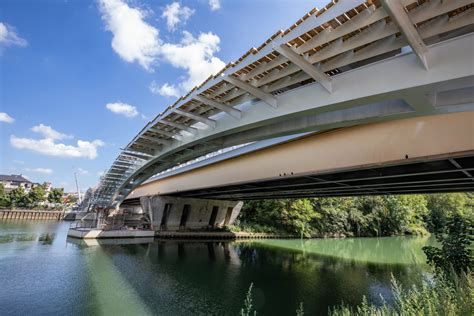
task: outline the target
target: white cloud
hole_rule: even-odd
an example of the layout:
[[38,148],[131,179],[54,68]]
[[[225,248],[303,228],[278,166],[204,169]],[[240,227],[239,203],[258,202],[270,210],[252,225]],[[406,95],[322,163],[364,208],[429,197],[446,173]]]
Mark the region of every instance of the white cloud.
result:
[[49,175],[53,173],[53,170],[48,168],[36,168],[30,169],[32,168],[26,168],[25,170],[29,172],[45,174],[47,174]]
[[97,151],[98,147],[105,146],[104,142],[100,140],[89,141],[77,140],[76,145],[69,145],[61,143],[56,143],[57,140],[71,137],[56,131],[50,127],[41,124],[31,129],[42,134],[44,138],[42,139],[21,138],[14,135],[10,135],[10,143],[12,147],[19,149],[24,149],[33,151],[44,155],[60,157],[75,158],[84,158],[95,159],[97,156]]
[[0,22],[0,45],[11,46],[18,46],[23,47],[27,46],[27,41],[19,36],[16,31],[14,27],[11,26],[4,23]]
[[123,1],[119,0],[100,0],[99,3],[102,18],[106,25],[106,29],[113,33],[112,47],[117,54],[123,59],[128,62],[137,62],[148,71],[153,71],[152,66],[156,61],[159,51],[160,42],[158,30],[144,21],[147,13],[137,8],[133,8]]
[[72,136],[61,133],[55,130],[49,126],[42,124],[41,124],[31,128],[32,131],[41,134],[45,138],[55,140],[67,139],[72,138]]
[[163,84],[161,87],[157,85],[158,84],[154,81],[153,80],[149,87],[150,91],[154,94],[158,94],[167,97],[179,97],[180,95],[179,89],[174,86],[167,83]]
[[115,102],[117,103],[110,103],[106,104],[106,108],[114,113],[125,116],[125,117],[132,118],[138,115],[139,113],[136,108],[136,107],[125,103],[119,102]]
[[215,11],[220,9],[221,7],[220,0],[209,0],[209,5],[212,11]]
[[6,113],[4,112],[0,112],[0,122],[10,123],[14,122],[14,118],[13,118]]
[[188,90],[199,84],[210,75],[218,72],[225,66],[224,62],[213,55],[218,52],[220,40],[218,36],[212,33],[202,33],[196,38],[190,33],[184,30],[183,38],[179,44],[164,43],[162,47],[162,55],[172,66],[186,70],[188,75],[187,79],[180,83],[181,88]]
[[174,31],[179,24],[185,24],[188,19],[196,12],[192,9],[186,6],[182,6],[177,2],[173,2],[165,7],[162,14],[162,18],[166,19],[168,30]]
[[79,167],[80,168],[76,168],[76,172],[81,175],[87,175],[91,173],[89,171]]
[[[170,84],[162,88],[168,92],[177,95],[175,91],[188,90],[199,84],[210,75],[218,72],[226,65],[223,61],[213,55],[219,51],[220,38],[211,32],[205,33],[200,33],[198,37],[194,37],[190,32],[184,31],[183,37],[179,43],[163,43],[159,37],[159,30],[144,21],[146,14],[138,8],[132,8],[122,0],[100,0],[100,10],[107,29],[113,33],[112,47],[119,56],[128,62],[137,62],[148,71],[152,71],[158,60],[166,62],[177,68],[184,69],[187,73],[186,77],[173,92]],[[178,15],[178,20],[182,21],[184,15]],[[170,20],[174,26],[177,20]],[[214,7],[221,3],[215,2]]]

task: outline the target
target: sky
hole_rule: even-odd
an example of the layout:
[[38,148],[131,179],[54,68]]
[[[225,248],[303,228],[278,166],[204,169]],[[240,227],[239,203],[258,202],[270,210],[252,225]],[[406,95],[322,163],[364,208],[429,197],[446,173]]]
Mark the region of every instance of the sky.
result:
[[52,182],[55,187],[64,187],[66,191],[75,191],[74,171],[77,175],[79,186],[83,191],[97,183],[101,174],[106,171],[120,151],[144,125],[178,98],[210,75],[216,73],[227,63],[237,59],[252,47],[257,47],[278,30],[287,28],[314,7],[322,8],[328,1],[290,0],[205,0],[183,1],[137,0],[0,0],[0,174],[23,174],[34,182]]

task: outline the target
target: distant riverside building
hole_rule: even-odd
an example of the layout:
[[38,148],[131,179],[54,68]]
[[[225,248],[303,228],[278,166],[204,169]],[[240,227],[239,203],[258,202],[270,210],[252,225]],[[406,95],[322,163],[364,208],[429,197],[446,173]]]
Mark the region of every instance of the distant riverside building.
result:
[[6,192],[9,192],[19,187],[23,187],[26,192],[27,192],[37,184],[33,183],[26,178],[22,175],[21,174],[19,175],[0,175],[0,183],[2,183],[4,187]]
[[[27,178],[20,174],[18,175],[1,175],[0,173],[0,183],[2,183],[6,192],[9,192],[17,188],[22,187],[25,191],[27,193],[33,188],[40,185],[39,183],[34,183],[28,180]],[[52,185],[49,181],[44,183],[45,193],[48,195],[52,188]]]

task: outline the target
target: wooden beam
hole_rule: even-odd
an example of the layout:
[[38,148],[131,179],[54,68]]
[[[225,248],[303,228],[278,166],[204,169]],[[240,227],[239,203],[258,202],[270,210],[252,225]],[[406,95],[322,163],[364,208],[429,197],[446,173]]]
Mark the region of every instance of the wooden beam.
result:
[[322,71],[318,69],[312,64],[305,59],[291,48],[285,44],[280,45],[274,45],[274,49],[306,73],[317,82],[321,84],[328,92],[332,92],[331,78],[327,74]]
[[428,49],[424,43],[418,32],[409,17],[404,6],[401,1],[397,0],[381,0],[382,5],[392,19],[398,26],[402,34],[404,35],[413,51],[418,57],[422,63],[426,70],[430,69],[429,68],[427,57]]
[[213,128],[217,127],[216,126],[216,121],[210,119],[206,117],[201,116],[193,113],[187,112],[177,108],[176,107],[173,111],[177,114],[184,116],[205,124]]
[[197,95],[193,98],[196,100],[209,106],[211,106],[223,111],[224,112],[235,118],[240,119],[242,114],[240,110],[236,109],[231,106],[221,103],[202,95]]
[[277,108],[277,100],[274,96],[269,93],[265,92],[258,88],[252,85],[233,76],[229,75],[230,76],[226,76],[222,79],[236,86],[241,89],[246,91],[255,97],[263,101],[274,108]]

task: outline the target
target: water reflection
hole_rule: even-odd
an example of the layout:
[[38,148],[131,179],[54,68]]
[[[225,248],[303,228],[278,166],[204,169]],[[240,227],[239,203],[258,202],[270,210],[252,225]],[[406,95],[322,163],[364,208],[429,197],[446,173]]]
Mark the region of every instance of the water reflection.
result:
[[427,239],[401,238],[326,240],[260,240],[247,242],[124,239],[87,240],[65,239],[68,225],[64,223],[44,224],[7,224],[0,222],[0,279],[4,295],[0,295],[0,315],[47,314],[97,315],[101,314],[218,315],[238,315],[250,283],[254,282],[254,303],[260,315],[293,315],[300,302],[304,302],[306,314],[326,314],[328,307],[343,302],[350,305],[360,303],[364,294],[373,302],[380,302],[380,295],[391,302],[390,281],[392,273],[402,284],[409,285],[417,282],[425,266],[413,264],[413,260],[424,260],[420,251]]
[[55,236],[55,234],[53,233],[42,233],[38,239],[39,242],[42,242],[43,245],[51,245],[53,243]]
[[[322,256],[314,253],[314,245],[304,243],[305,251],[293,251],[259,245],[260,241],[239,243],[217,242],[157,241],[148,245],[119,246],[102,248],[111,257],[115,267],[120,270],[140,296],[151,310],[158,308],[172,314],[238,314],[246,291],[252,281],[255,286],[255,303],[261,315],[279,315],[292,314],[300,302],[304,301],[307,314],[326,313],[328,307],[339,303],[352,304],[360,303],[364,294],[373,302],[381,304],[381,295],[388,303],[393,300],[390,287],[392,273],[403,284],[412,284],[420,280],[422,268],[418,265],[393,263],[371,263],[369,259],[362,262],[355,260],[342,260],[334,256]],[[351,243],[345,250],[351,251],[358,243]],[[156,287],[143,285],[147,282],[156,282]],[[174,301],[177,305],[167,305],[167,301]],[[375,251],[376,256],[381,254]]]

